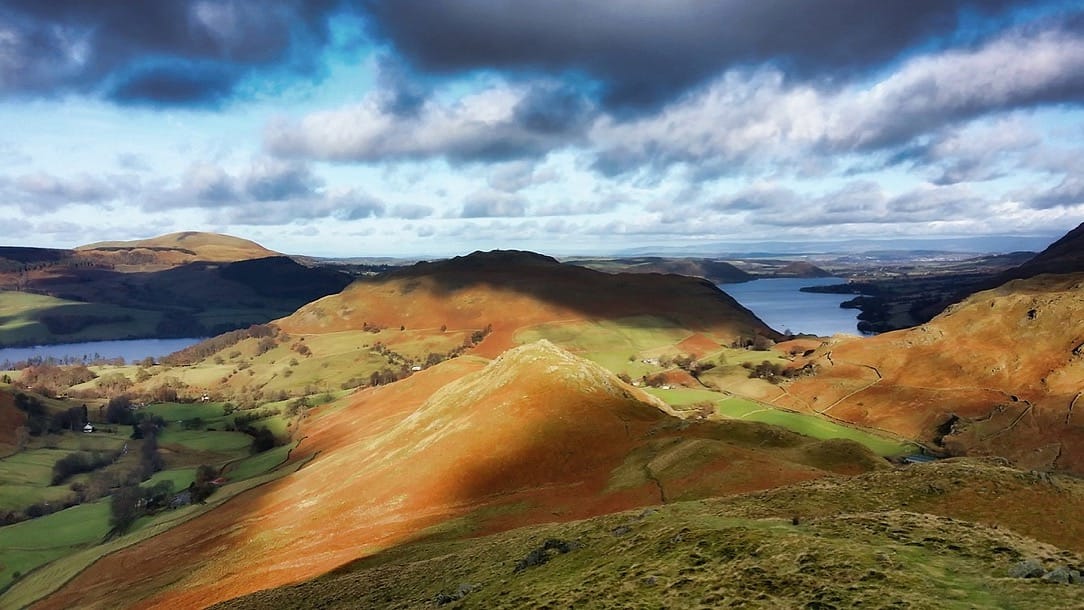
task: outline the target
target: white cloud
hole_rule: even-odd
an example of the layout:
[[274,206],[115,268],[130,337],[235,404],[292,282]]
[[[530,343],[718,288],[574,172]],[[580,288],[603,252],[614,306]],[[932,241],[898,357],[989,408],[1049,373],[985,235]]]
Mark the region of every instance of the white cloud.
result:
[[[272,153],[280,156],[369,163],[396,160],[440,157],[455,161],[489,161],[541,155],[554,148],[564,146],[578,136],[563,124],[553,125],[547,116],[539,117],[536,108],[553,96],[543,83],[531,86],[497,83],[447,103],[438,96],[431,97],[412,114],[399,114],[389,111],[380,92],[371,93],[359,104],[334,110],[311,113],[297,122],[280,118],[268,124],[264,134],[265,146]],[[558,117],[570,125],[580,120],[579,116]],[[573,110],[582,113],[587,109],[580,107]]]
[[700,90],[650,116],[625,122],[606,116],[595,123],[590,139],[599,154],[599,166],[605,171],[617,172],[646,165],[659,167],[674,163],[705,165],[719,172],[769,172],[781,165],[797,163],[809,155],[837,155],[855,151],[887,149],[968,119],[1038,104],[1084,98],[1084,39],[1061,32],[1024,33],[1015,31],[976,49],[951,51],[915,58],[877,81],[864,85],[850,85],[837,91],[817,88],[809,83],[789,84],[783,73],[771,68],[728,72]]

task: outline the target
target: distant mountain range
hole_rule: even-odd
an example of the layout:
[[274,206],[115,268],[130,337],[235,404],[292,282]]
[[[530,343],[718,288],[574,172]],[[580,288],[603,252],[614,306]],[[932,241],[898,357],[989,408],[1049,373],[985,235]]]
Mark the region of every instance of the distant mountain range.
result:
[[651,246],[623,249],[615,252],[613,256],[695,256],[747,258],[825,254],[848,254],[896,252],[959,253],[983,254],[1041,250],[1057,238],[1057,234],[1024,236],[1005,235],[945,238],[903,238],[800,241],[719,242],[679,246]]

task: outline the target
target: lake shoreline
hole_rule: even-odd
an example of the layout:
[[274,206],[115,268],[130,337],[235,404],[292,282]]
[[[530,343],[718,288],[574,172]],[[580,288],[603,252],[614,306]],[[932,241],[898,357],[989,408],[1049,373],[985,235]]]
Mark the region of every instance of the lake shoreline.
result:
[[157,359],[185,348],[205,339],[201,337],[186,337],[184,338],[152,338],[97,341],[69,343],[60,343],[21,347],[8,347],[0,348],[0,369],[5,364],[15,364],[37,358],[86,363],[96,360],[112,360],[122,358],[129,363],[145,359],[149,357]]
[[856,310],[841,308],[841,303],[851,295],[802,290],[803,288],[845,284],[845,279],[834,277],[818,278],[763,278],[737,284],[719,284],[718,287],[736,300],[772,328],[781,332],[789,331],[795,334],[810,334],[823,337],[841,333],[862,336]]

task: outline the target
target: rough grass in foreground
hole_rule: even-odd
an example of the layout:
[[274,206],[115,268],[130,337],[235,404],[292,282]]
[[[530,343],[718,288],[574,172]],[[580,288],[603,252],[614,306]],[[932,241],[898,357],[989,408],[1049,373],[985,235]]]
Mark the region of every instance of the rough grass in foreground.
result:
[[[871,512],[792,523],[789,519],[732,518],[710,501],[698,501],[606,516],[575,523],[532,527],[478,539],[453,542],[422,542],[394,549],[304,584],[257,593],[215,606],[222,609],[293,608],[428,608],[457,597],[452,608],[713,608],[726,607],[791,608],[902,607],[911,608],[973,608],[977,607],[1066,608],[1079,604],[1079,589],[1007,577],[1008,569],[1018,557],[1035,557],[1047,564],[1080,564],[1084,559],[1005,531],[942,517],[899,511]],[[548,561],[516,569],[536,549],[556,546],[568,542],[569,552],[548,552]]]

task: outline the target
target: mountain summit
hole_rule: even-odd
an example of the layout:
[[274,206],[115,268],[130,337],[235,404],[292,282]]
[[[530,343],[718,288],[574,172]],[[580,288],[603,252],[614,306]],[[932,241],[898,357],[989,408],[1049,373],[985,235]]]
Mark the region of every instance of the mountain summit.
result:
[[708,280],[674,275],[620,273],[611,274],[563,263],[543,255],[517,251],[480,252],[433,263],[420,263],[381,277],[357,280],[341,293],[311,303],[278,323],[290,333],[322,333],[361,328],[365,326],[419,328],[491,328],[492,334],[481,346],[481,356],[494,357],[519,343],[513,337],[520,330],[543,323],[640,318],[638,325],[673,325],[708,334],[725,345],[740,337],[764,336],[775,339],[780,335]]
[[128,253],[138,250],[154,252],[173,262],[228,262],[278,256],[277,252],[270,250],[255,242],[245,239],[227,235],[212,233],[187,231],[169,234],[141,240],[100,242],[77,247],[77,252],[98,254],[111,253]]

